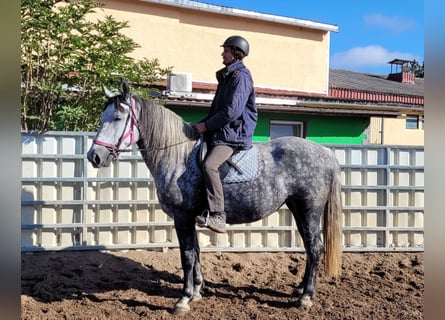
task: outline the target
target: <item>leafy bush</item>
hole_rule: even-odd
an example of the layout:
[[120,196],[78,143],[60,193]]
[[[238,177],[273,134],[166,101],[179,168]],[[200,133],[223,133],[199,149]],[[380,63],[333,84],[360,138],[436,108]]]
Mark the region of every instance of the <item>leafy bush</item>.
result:
[[23,130],[70,130],[94,131],[97,126],[100,114],[103,108],[104,99],[101,89],[102,84],[111,87],[117,87],[121,77],[126,79],[137,89],[143,91],[144,87],[154,83],[171,71],[171,67],[161,68],[158,59],[136,61],[127,55],[140,46],[120,31],[128,26],[128,21],[120,22],[109,16],[98,20],[88,19],[88,15],[99,9],[103,6],[94,0],[63,1],[49,0],[21,0],[21,124]]

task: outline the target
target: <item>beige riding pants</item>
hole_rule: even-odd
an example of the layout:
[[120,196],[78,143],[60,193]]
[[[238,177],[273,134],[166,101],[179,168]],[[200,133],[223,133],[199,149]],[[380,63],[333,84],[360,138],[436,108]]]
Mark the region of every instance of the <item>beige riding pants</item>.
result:
[[224,145],[218,145],[211,148],[207,154],[203,164],[203,170],[206,187],[208,204],[209,206],[209,211],[213,212],[218,211],[224,211],[224,197],[222,184],[218,168],[234,153],[234,149],[230,146]]

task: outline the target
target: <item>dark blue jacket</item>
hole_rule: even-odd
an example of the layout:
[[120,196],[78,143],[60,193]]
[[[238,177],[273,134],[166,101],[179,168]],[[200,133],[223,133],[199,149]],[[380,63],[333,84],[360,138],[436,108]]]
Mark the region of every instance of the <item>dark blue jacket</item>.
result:
[[238,61],[216,72],[218,83],[217,89],[208,116],[203,120],[207,128],[206,137],[212,146],[221,144],[228,145],[243,149],[247,149],[251,147],[252,139],[258,116],[255,100],[255,95],[252,78],[250,72],[245,66],[242,61]]

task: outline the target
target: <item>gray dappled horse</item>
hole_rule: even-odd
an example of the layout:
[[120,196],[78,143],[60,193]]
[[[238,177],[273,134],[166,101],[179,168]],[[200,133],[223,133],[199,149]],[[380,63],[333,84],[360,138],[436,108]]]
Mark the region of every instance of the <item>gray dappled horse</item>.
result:
[[[254,222],[267,216],[279,209],[283,204],[287,205],[294,217],[305,247],[307,259],[303,280],[296,290],[299,295],[298,305],[310,307],[314,296],[320,256],[323,250],[320,228],[323,219],[323,239],[325,252],[325,268],[328,276],[339,277],[341,261],[341,198],[340,167],[333,153],[329,149],[307,140],[295,137],[282,137],[263,143],[254,143],[252,148],[257,148],[259,167],[259,174],[248,181],[228,184],[224,183],[225,209],[227,216],[227,223],[234,224]],[[206,208],[206,200],[203,179],[190,165],[193,161],[191,154],[199,140],[191,126],[173,112],[153,102],[131,94],[127,83],[122,81],[119,93],[114,94],[104,87],[104,92],[108,99],[100,121],[100,127],[87,156],[94,167],[99,168],[109,166],[111,160],[116,159],[121,151],[127,151],[132,144],[136,143],[155,181],[159,202],[163,211],[173,219],[179,242],[184,279],[183,295],[175,305],[175,313],[181,314],[190,310],[189,303],[201,299],[201,290],[204,284],[200,261],[200,252],[195,225],[195,217]]]

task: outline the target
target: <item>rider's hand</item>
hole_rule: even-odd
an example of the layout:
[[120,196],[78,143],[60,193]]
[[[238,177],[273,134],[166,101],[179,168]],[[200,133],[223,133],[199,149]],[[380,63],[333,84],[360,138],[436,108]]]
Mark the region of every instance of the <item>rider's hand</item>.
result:
[[207,131],[207,128],[204,122],[199,122],[201,123],[193,124],[192,126],[194,129],[196,133],[201,134]]

